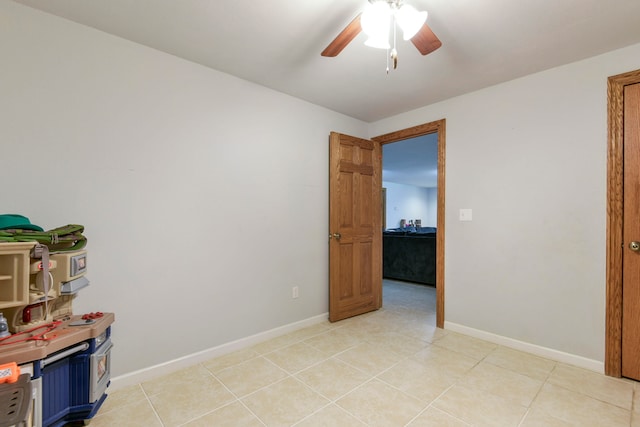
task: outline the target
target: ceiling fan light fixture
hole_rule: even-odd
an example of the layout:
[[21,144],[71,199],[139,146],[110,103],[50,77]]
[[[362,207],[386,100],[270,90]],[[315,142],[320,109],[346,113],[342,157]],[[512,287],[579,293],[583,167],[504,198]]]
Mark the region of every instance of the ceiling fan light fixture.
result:
[[[361,16],[361,24],[362,30],[369,38],[376,41],[380,41],[385,38],[388,39],[392,13],[389,4],[385,1],[376,1],[376,2],[368,4]],[[372,46],[368,42],[364,44]]]
[[370,37],[365,41],[365,45],[370,47],[382,49],[389,49],[390,47],[389,39],[388,35],[383,37]]
[[410,40],[422,27],[426,21],[428,14],[426,11],[418,12],[413,6],[404,4],[400,7],[395,14],[395,18],[398,25],[402,30],[404,40]]
[[410,5],[405,5],[403,0],[368,0],[364,10],[353,19],[320,54],[324,57],[335,57],[362,31],[368,36],[364,45],[387,50],[387,74],[390,68],[390,60],[393,64],[393,68],[397,68],[398,54],[396,47],[398,26],[402,32],[404,40],[412,43],[422,55],[426,55],[441,47],[442,43],[425,22],[429,13],[425,11],[420,12]]

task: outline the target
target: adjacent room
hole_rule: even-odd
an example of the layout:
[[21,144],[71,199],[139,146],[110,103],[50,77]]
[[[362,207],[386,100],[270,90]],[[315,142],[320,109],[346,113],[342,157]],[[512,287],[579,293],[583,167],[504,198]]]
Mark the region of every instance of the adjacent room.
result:
[[[436,286],[436,241],[438,202],[437,193],[438,179],[438,133],[433,133],[382,146],[383,157],[382,173],[383,193],[383,278],[400,280],[405,282]],[[429,308],[435,310],[435,306]]]
[[[621,188],[640,188],[640,177],[622,174],[640,168],[623,162],[640,152],[640,102],[633,88],[640,88],[640,1],[569,0],[564,2],[441,0],[204,1],[200,0],[1,0],[0,5],[0,203],[0,214],[21,214],[45,230],[81,223],[86,241],[86,285],[73,300],[73,312],[93,321],[99,312],[112,316],[108,397],[82,416],[65,413],[51,427],[88,420],[94,426],[523,426],[640,426],[640,358],[629,346],[631,327],[620,306],[637,307],[627,296],[635,292],[640,270],[621,270],[637,261],[634,213],[622,210]],[[346,319],[330,322],[333,300],[348,301],[355,295],[369,298],[366,306],[345,302]],[[370,33],[369,8],[384,10],[385,36]],[[428,145],[431,157],[392,151],[414,141]],[[421,169],[420,184],[389,175],[388,161],[398,161],[397,175]],[[344,165],[352,180],[335,190],[332,164]],[[340,211],[331,210],[335,194],[354,196]],[[331,139],[342,137],[341,162],[334,163]],[[411,38],[404,15],[421,18]],[[329,288],[334,280],[344,283],[339,294]],[[0,363],[9,354],[0,343]],[[0,313],[7,306],[0,288]]]

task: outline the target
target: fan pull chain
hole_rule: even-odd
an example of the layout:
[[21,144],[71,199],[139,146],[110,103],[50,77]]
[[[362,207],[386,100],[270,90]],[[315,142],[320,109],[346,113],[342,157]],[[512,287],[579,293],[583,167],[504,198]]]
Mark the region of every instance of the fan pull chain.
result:
[[398,56],[396,47],[397,35],[396,21],[395,16],[392,17],[393,37],[393,46],[391,50],[387,49],[387,63],[386,72],[388,76],[390,70],[389,61],[391,59],[393,66],[393,70],[397,69],[398,60]]
[[391,57],[393,65],[393,70],[397,69],[398,61],[398,56],[396,47],[397,31],[397,27],[395,17],[394,15],[393,20],[393,48],[391,51]]
[[390,51],[387,47],[386,51],[387,55],[386,56],[386,73],[388,76],[389,72],[389,65]]

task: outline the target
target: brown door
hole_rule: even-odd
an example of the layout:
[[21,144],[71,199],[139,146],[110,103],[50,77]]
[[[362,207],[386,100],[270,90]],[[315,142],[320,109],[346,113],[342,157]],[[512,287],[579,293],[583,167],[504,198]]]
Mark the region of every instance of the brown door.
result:
[[622,291],[623,295],[622,320],[622,376],[640,380],[640,83],[626,86],[624,90],[624,158],[623,174],[624,178],[623,235],[623,262]]
[[381,169],[381,149],[379,143],[332,132],[330,138],[329,225],[329,318],[332,322],[379,309],[382,302],[382,246],[381,197],[382,185],[380,173]]

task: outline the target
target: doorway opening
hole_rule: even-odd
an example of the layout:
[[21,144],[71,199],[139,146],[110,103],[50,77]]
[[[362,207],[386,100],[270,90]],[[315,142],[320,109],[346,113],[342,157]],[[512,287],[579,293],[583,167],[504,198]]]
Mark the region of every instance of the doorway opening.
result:
[[[435,296],[436,278],[437,185],[437,132],[397,142],[382,145],[383,231],[382,241],[383,297],[385,306],[388,306],[388,296],[396,294],[401,282],[407,290],[412,288],[412,297],[416,302],[421,301],[423,305],[414,304],[416,308],[434,314],[431,322],[435,327],[436,300]],[[431,297],[421,297],[423,293]]]
[[436,121],[393,132],[372,138],[372,140],[377,142],[383,145],[431,134],[437,134],[437,202],[436,215],[437,219],[436,232],[436,326],[440,328],[444,328],[444,307],[445,285],[444,268],[445,230],[445,127],[445,119]]

